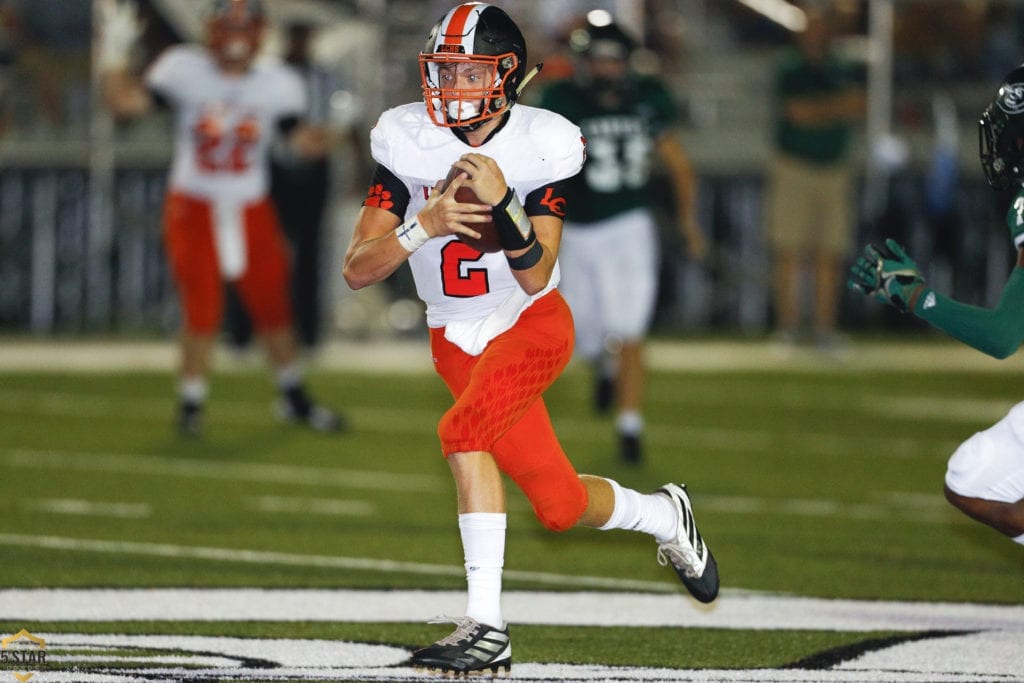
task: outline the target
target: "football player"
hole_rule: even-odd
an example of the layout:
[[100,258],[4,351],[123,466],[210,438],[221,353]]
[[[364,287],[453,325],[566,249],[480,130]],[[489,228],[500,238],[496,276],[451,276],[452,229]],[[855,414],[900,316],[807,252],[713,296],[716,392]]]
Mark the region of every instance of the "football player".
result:
[[[696,529],[686,488],[670,483],[654,494],[641,494],[602,477],[578,475],[557,441],[542,395],[570,360],[573,344],[573,317],[556,287],[565,184],[583,165],[584,146],[578,127],[553,112],[515,104],[528,79],[526,43],[518,27],[502,9],[475,1],[454,7],[435,25],[419,58],[425,100],[384,111],[371,132],[371,149],[378,166],[345,256],[343,275],[354,290],[380,281],[408,261],[420,296],[425,303],[433,362],[455,400],[438,424],[441,447],[456,484],[458,517],[468,583],[467,607],[453,634],[413,653],[412,664],[457,673],[511,668],[511,645],[501,606],[501,585],[506,523],[503,472],[524,491],[542,525],[561,532],[575,525],[639,530],[654,535],[661,564],[670,564],[696,599],[709,603],[717,596],[719,584],[716,562]],[[503,250],[484,254],[458,239],[456,234],[478,235],[473,226],[488,219],[478,211],[491,211]],[[481,204],[457,203],[453,196],[461,186],[471,187]],[[453,163],[461,170],[443,192],[444,179]]]
[[206,44],[168,47],[141,78],[129,69],[128,55],[141,30],[132,1],[104,0],[100,7],[104,14],[100,61],[105,100],[113,114],[121,119],[139,117],[162,105],[175,110],[174,157],[164,209],[164,243],[181,301],[183,323],[177,428],[185,435],[200,434],[213,348],[223,313],[223,280],[234,285],[259,331],[281,395],[279,410],[283,419],[303,423],[318,431],[333,432],[343,427],[340,415],[311,401],[303,382],[294,336],[288,289],[290,264],[276,214],[268,196],[267,158],[273,136],[286,134],[298,153],[314,154],[326,143],[320,130],[301,124],[300,115],[305,109],[305,88],[295,72],[280,65],[256,63],[267,19],[258,0],[214,0],[207,19]]
[[595,367],[595,406],[604,413],[616,402],[620,458],[629,464],[641,460],[642,404],[645,375],[643,348],[656,303],[659,263],[659,234],[650,209],[652,198],[651,166],[656,156],[664,161],[674,190],[679,227],[692,258],[704,258],[706,241],[696,219],[695,177],[687,155],[673,127],[679,112],[664,84],[654,78],[636,74],[629,65],[637,43],[601,10],[589,13],[586,26],[571,33],[570,45],[580,57],[575,77],[553,83],[544,92],[539,106],[558,112],[580,126],[587,141],[587,159],[582,172],[568,183],[566,216],[560,252],[563,276],[560,288],[570,305],[576,326],[576,352]]
[[[914,261],[900,245],[889,238],[884,246],[868,245],[852,267],[849,287],[891,305],[904,312],[910,312],[957,339],[995,358],[1004,359],[1016,352],[1024,338],[1024,151],[1024,64],[1009,73],[979,120],[979,142],[981,163],[988,183],[999,191],[1018,189],[1007,214],[1007,223],[1018,258],[995,307],[988,309],[957,302],[929,287]],[[1001,421],[961,443],[948,462],[945,478],[945,495],[949,502],[964,513],[1024,545],[1024,403],[1018,403]]]

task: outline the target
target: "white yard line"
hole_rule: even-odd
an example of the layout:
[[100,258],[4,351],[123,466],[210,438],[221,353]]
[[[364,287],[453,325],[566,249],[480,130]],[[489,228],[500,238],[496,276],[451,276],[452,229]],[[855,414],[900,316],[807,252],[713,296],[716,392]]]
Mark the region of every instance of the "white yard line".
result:
[[339,468],[279,464],[254,461],[223,461],[155,456],[139,454],[83,453],[16,449],[0,453],[0,461],[4,466],[69,471],[110,472],[123,474],[254,482],[376,490],[448,494],[449,478],[428,474],[405,474],[376,470],[371,471]]
[[[508,591],[505,595],[505,611],[510,623],[602,627],[693,627],[697,628],[906,632],[911,640],[881,641],[836,659],[781,669],[675,669],[623,666],[558,664],[515,660],[507,680],[543,683],[582,681],[688,681],[876,683],[999,682],[1018,680],[1024,665],[1024,607],[947,603],[834,600],[724,591],[712,606],[699,605],[683,595],[620,593]],[[81,634],[38,631],[33,635],[45,638],[48,660],[77,665],[75,671],[38,671],[39,680],[67,683],[142,683],[155,680],[202,681],[435,681],[439,677],[406,666],[409,650],[389,645],[312,639],[177,635]],[[438,613],[461,613],[464,592],[247,589],[0,589],[0,616],[13,621],[172,621],[379,622],[420,622]],[[99,672],[85,667],[96,660],[111,663]],[[685,647],[685,633],[680,633],[680,647]]]
[[260,496],[247,499],[248,506],[255,511],[269,513],[311,514],[329,516],[344,516],[365,517],[374,515],[378,508],[373,502],[362,500],[309,498],[297,497],[271,496]]
[[[90,552],[192,559],[211,561],[267,565],[279,565],[357,570],[371,572],[464,577],[465,569],[460,565],[445,565],[364,558],[286,553],[281,552],[93,539],[86,539],[25,534],[0,533],[0,546],[15,546],[64,551]],[[664,592],[673,590],[673,583],[527,571],[504,570],[505,579],[526,581],[548,585],[572,588],[592,588]]]
[[[503,595],[504,612],[511,623],[566,626],[677,627],[772,630],[881,631],[1009,631],[1024,637],[1024,606],[933,602],[870,601],[813,598],[725,590],[711,606],[696,603],[679,588],[675,593],[506,591]],[[422,622],[441,613],[460,614],[465,604],[465,591],[277,589],[6,589],[0,590],[0,613],[8,621],[285,621],[308,622]]]
[[51,499],[47,498],[28,502],[27,507],[33,510],[46,513],[79,516],[94,516],[130,519],[139,519],[149,517],[153,511],[148,504],[92,501],[77,499]]

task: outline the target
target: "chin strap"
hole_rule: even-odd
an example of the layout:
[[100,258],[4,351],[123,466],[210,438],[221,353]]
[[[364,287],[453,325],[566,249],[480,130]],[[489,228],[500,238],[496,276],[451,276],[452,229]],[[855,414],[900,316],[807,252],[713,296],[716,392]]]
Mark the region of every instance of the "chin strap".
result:
[[537,63],[526,75],[523,80],[515,90],[517,99],[530,81],[539,74],[543,67],[543,63]]

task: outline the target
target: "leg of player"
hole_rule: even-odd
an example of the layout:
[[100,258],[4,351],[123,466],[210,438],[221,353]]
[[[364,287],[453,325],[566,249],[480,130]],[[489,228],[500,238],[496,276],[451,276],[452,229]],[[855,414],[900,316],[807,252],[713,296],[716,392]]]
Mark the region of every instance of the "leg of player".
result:
[[601,414],[607,414],[615,403],[616,387],[616,378],[618,362],[618,358],[607,352],[590,361],[594,371],[594,389],[593,398],[595,410]]
[[946,486],[944,490],[947,500],[954,506],[973,519],[991,527],[1020,543],[1024,544],[1024,499],[1013,502],[1003,502],[965,496],[956,493]]
[[658,544],[658,560],[661,565],[671,564],[678,577],[695,598],[704,603],[712,602],[718,595],[720,582],[716,561],[697,528],[690,500],[684,485],[667,484],[651,494],[644,494],[622,486],[613,480],[591,475],[579,475],[588,493],[588,505],[577,524],[603,530],[619,529],[639,531],[653,535]]
[[641,411],[645,373],[643,340],[628,340],[621,343],[619,354],[619,369],[617,378],[616,391],[618,402],[617,428],[620,442],[620,456],[623,462],[630,464],[638,464],[642,458],[641,439],[643,428],[643,420]]
[[458,499],[459,528],[463,546],[467,581],[467,603],[464,618],[442,618],[431,623],[454,622],[457,627],[454,633],[431,645],[413,652],[412,665],[460,674],[486,670],[496,673],[501,669],[509,671],[511,667],[511,645],[501,606],[502,575],[506,529],[505,494],[499,468],[490,454],[482,452],[453,453],[446,458],[456,484]]
[[949,459],[945,476],[945,496],[952,505],[970,517],[1006,535],[1016,542],[1024,545],[1024,440],[1019,436],[1024,425],[1024,401],[1011,408],[1007,415],[990,427],[972,435],[960,445]]
[[277,387],[281,395],[278,409],[283,420],[306,424],[315,431],[326,432],[341,432],[346,426],[342,417],[327,407],[314,403],[306,390],[298,363],[298,349],[294,332],[289,324],[282,327],[262,331],[259,333],[271,365],[275,371]]
[[208,387],[207,376],[211,365],[210,361],[215,338],[212,334],[193,332],[186,330],[181,335],[181,373],[179,387],[179,403],[177,425],[178,431],[185,436],[196,437],[202,435],[203,425],[203,408],[208,395]]

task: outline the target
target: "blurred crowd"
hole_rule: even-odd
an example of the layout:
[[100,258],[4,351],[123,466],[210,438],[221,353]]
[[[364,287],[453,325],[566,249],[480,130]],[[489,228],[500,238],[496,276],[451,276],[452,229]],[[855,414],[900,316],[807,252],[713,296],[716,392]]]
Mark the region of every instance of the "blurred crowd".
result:
[[[684,286],[709,301],[711,310],[683,320],[683,328],[716,323],[715,307],[745,305],[707,288],[734,275],[721,272],[722,263],[743,249],[720,223],[741,204],[723,197],[742,190],[752,174],[762,183],[768,160],[752,155],[741,168],[732,169],[713,154],[750,131],[732,130],[729,117],[709,117],[701,109],[701,69],[714,54],[731,64],[744,57],[770,83],[774,68],[763,58],[792,44],[793,32],[738,0],[647,0],[643,2],[536,0],[525,13],[523,0],[515,0],[531,49],[531,59],[546,66],[525,97],[538,96],[545,84],[573,73],[571,37],[589,9],[605,8],[639,40],[634,65],[640,72],[662,76],[682,110],[682,134],[703,144],[688,146],[701,187],[701,219],[713,248],[700,276],[689,265],[669,262],[661,273],[658,321],[678,324],[679,310],[664,315],[665,307],[685,308],[679,293]],[[973,151],[974,141],[956,133],[973,125],[977,107],[1008,70],[1023,60],[1024,5],[1013,1],[943,0],[894,0],[893,125],[895,132],[923,133],[928,144],[922,149],[895,137],[886,148],[862,153],[862,157],[881,154],[887,162],[929,174],[938,127],[953,118],[952,141],[967,152],[951,154],[954,171],[940,179],[978,175],[976,165],[957,165]],[[351,221],[334,215],[361,201],[367,161],[360,145],[380,110],[420,96],[415,56],[422,44],[422,27],[447,10],[452,3],[430,0],[274,0],[268,52],[284,57],[290,8],[308,18],[321,36],[314,58],[334,76],[335,97],[330,100],[355,144],[339,147],[332,163],[341,168],[332,181],[328,223]],[[0,156],[6,156],[8,170],[27,158],[23,144],[49,146],[46,159],[59,158],[65,141],[88,141],[97,129],[91,54],[93,50],[93,0],[0,0]],[[180,9],[200,0],[139,0],[138,7],[146,29],[134,59],[140,71],[168,45],[195,38]],[[834,0],[833,29],[838,48],[863,66],[873,3],[868,0]],[[886,188],[885,229],[902,220],[905,233],[930,226],[927,199],[906,201],[908,189],[892,184]],[[388,283],[387,297],[403,304],[388,311],[396,328],[416,328],[416,312],[406,305],[410,284],[399,275]],[[347,24],[368,47],[345,53],[331,47],[332,22]],[[114,141],[143,136],[166,141],[165,126],[114,127]],[[350,302],[335,303],[330,277],[326,277],[329,318],[360,318]],[[956,251],[947,234],[967,218],[939,224],[938,256]],[[746,104],[749,109],[761,111],[765,141],[773,136],[769,102]],[[738,324],[743,329],[769,329],[771,312]],[[0,326],[18,328],[26,324],[16,313],[0,309]],[[331,226],[321,248],[327,253],[346,237]],[[839,311],[845,321],[863,321],[861,309]],[[742,93],[713,93],[726,103],[742,102]],[[976,256],[986,248],[978,239],[963,252]],[[949,94],[943,108],[936,105],[935,92]],[[758,286],[769,289],[769,276],[763,273]],[[855,229],[872,231],[861,219]],[[718,79],[714,87],[726,88],[729,82]],[[985,284],[972,285],[983,297]],[[760,305],[769,312],[773,302],[766,300]],[[495,4],[511,6],[510,0],[496,0]],[[749,221],[763,223],[760,213]],[[305,335],[314,344],[316,332]],[[728,175],[727,189],[718,190]]]
[[[69,131],[82,132],[89,115],[90,55],[92,40],[92,0],[0,0],[0,109],[4,123],[17,135],[66,135]],[[897,85],[918,86],[955,82],[992,84],[1020,61],[1024,22],[1024,5],[1010,0],[895,0],[894,71]],[[698,49],[741,51],[786,44],[791,39],[789,30],[739,1],[649,0],[642,3],[628,3],[636,21],[642,28],[648,68],[672,74],[686,73],[688,55]],[[567,54],[569,34],[583,19],[584,10],[599,7],[614,11],[624,3],[559,0],[540,3],[524,23],[534,51],[546,63],[542,78],[558,78],[572,68]],[[174,4],[148,0],[137,3],[147,26],[143,57],[152,58],[163,46],[186,39],[161,9]],[[870,0],[835,0],[836,34],[847,37],[864,36],[869,28]],[[318,0],[322,4],[378,23],[396,15],[388,9],[407,10],[404,0]],[[710,35],[694,36],[688,12],[701,14],[701,26],[714,26]],[[416,15],[442,12],[447,3],[430,1],[412,14]],[[404,51],[389,50],[381,58],[387,62],[409,61]],[[400,34],[400,21],[394,26],[378,26],[386,40]],[[306,0],[279,0],[272,5],[309,4]],[[403,100],[402,93],[391,92],[395,102]]]

